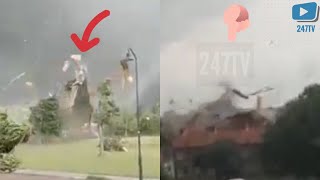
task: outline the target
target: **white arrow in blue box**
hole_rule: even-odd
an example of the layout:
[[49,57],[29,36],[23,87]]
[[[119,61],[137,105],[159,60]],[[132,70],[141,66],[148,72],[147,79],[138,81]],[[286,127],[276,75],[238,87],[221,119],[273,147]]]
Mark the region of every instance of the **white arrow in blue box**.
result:
[[297,4],[292,7],[292,16],[293,20],[295,20],[299,22],[314,22],[318,20],[319,8],[316,2],[311,2],[309,3]]

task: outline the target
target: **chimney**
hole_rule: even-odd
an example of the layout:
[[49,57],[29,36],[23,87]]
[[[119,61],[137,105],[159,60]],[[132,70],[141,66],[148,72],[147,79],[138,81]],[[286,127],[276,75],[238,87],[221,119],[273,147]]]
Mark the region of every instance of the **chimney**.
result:
[[262,97],[261,96],[257,96],[256,109],[258,111],[260,111],[262,107]]

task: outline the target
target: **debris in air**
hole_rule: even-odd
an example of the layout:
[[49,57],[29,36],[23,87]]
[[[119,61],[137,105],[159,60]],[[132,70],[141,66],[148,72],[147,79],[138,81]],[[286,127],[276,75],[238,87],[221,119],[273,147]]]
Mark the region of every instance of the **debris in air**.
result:
[[1,89],[4,91],[8,89],[12,84],[24,76],[25,76],[26,73],[24,72],[20,74],[11,79],[9,83],[4,87]]

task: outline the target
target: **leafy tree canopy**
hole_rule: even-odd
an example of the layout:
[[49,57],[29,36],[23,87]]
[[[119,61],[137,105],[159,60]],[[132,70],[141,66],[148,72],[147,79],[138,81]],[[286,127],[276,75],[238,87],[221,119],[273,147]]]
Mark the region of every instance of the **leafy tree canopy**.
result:
[[31,114],[29,118],[29,122],[32,124],[34,129],[38,135],[45,136],[60,136],[62,129],[62,120],[59,116],[59,103],[56,97],[48,97],[50,98],[40,100],[40,102],[35,106],[30,108],[31,112]]
[[18,166],[20,163],[12,153],[11,153],[18,144],[22,142],[29,137],[30,128],[26,125],[21,125],[17,124],[12,121],[8,120],[8,117],[6,113],[0,113],[0,172],[11,172],[15,170]]
[[100,98],[98,107],[97,112],[95,115],[95,120],[100,124],[110,124],[111,118],[115,116],[119,116],[120,111],[118,107],[113,99],[112,94],[113,94],[111,88],[110,83],[106,82],[104,82],[98,87],[98,91],[100,95]]
[[276,123],[265,133],[265,141],[262,148],[262,157],[266,170],[278,174],[294,174],[298,176],[310,176],[315,175],[319,177],[320,173],[320,110],[320,85],[315,84],[305,88],[303,92],[296,98],[286,104],[279,114]]

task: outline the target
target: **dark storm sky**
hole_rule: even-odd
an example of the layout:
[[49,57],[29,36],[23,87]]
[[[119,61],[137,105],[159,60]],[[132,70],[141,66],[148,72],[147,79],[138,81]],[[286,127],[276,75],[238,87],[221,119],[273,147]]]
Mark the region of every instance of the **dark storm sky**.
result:
[[[95,0],[91,1],[81,0],[57,0],[53,1],[33,0],[26,1],[18,0],[4,0],[0,2],[0,87],[5,86],[11,78],[23,72],[27,73],[25,77],[18,81],[5,92],[1,92],[0,98],[2,104],[20,103],[27,101],[31,98],[31,93],[27,89],[24,83],[31,80],[35,85],[37,93],[41,96],[46,96],[51,89],[55,87],[56,82],[63,82],[66,78],[71,78],[71,74],[67,75],[62,73],[61,69],[64,61],[73,53],[79,53],[77,49],[69,38],[70,34],[74,32],[81,36],[83,31],[90,20],[97,14],[106,8],[111,11],[111,16],[101,22],[93,31],[91,38],[100,37],[100,44],[88,52],[83,54],[83,59],[87,62],[89,70],[89,79],[91,84],[95,85],[106,77],[120,71],[119,61],[125,54],[127,47],[132,47],[137,53],[139,60],[140,86],[143,104],[147,105],[152,103],[159,98],[159,59],[160,13],[160,0],[137,0],[133,1],[125,0]],[[118,95],[127,96],[118,99],[128,99],[128,101],[135,101],[133,91],[128,94],[118,93]],[[115,91],[120,90],[116,87],[120,82],[114,81]]]

